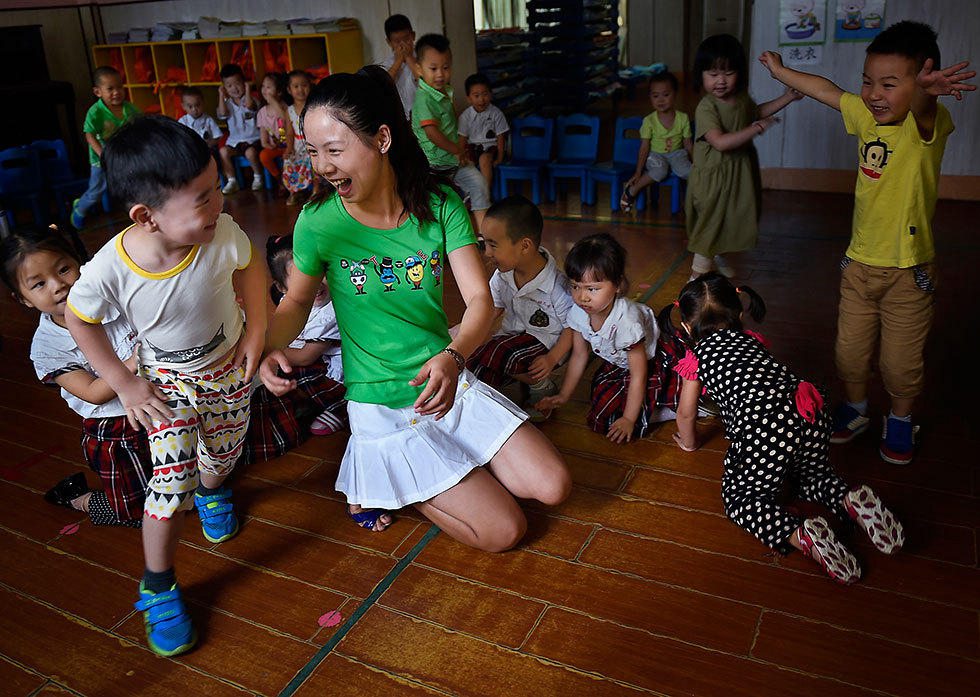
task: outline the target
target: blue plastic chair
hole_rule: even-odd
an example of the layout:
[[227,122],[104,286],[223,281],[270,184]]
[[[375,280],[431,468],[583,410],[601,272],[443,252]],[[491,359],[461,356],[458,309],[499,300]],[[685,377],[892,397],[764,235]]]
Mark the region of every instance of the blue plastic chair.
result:
[[557,117],[557,158],[548,165],[549,181],[548,186],[549,200],[554,202],[556,195],[556,178],[573,178],[579,180],[581,200],[586,204],[589,200],[589,168],[595,165],[598,150],[599,132],[599,117],[581,114]]
[[[57,219],[62,222],[68,219],[68,205],[73,197],[82,193],[88,188],[88,177],[78,177],[71,167],[66,146],[63,140],[36,140],[29,146],[38,156],[40,163],[44,185],[53,192],[57,211]],[[103,200],[103,206],[108,212],[107,195]]]
[[[589,183],[587,188],[589,197],[585,202],[589,205],[595,205],[597,184],[603,183],[610,184],[611,211],[619,211],[623,186],[635,171],[641,143],[638,133],[643,121],[642,117],[622,117],[616,118],[613,149],[613,160],[596,164],[589,168]],[[639,192],[634,205],[637,210],[644,210],[646,202],[646,192]]]
[[[237,180],[242,188],[248,188],[245,184],[244,169],[252,170],[252,165],[245,156],[236,156],[232,159],[235,170]],[[265,189],[272,190],[276,187],[271,175],[266,168],[260,166],[262,171]],[[278,160],[281,162],[281,158]]]
[[554,127],[554,119],[535,116],[528,116],[515,119],[510,130],[512,147],[512,158],[509,162],[503,163],[497,167],[498,197],[506,197],[508,193],[508,182],[530,180],[532,189],[531,199],[536,205],[540,204],[546,166],[551,158],[551,150]]
[[[684,194],[686,190],[686,181],[682,180],[672,172],[663,182],[650,184],[651,192],[651,200],[655,206],[659,198],[659,187],[667,186],[671,187],[671,214],[675,215],[680,211],[683,206]],[[638,211],[644,208],[637,206]]]
[[40,162],[36,152],[27,146],[19,146],[0,151],[0,200],[7,212],[7,221],[10,226],[14,225],[14,218],[10,209],[19,204],[27,204],[31,209],[36,223],[43,226],[47,224],[47,215],[41,200],[43,178]]

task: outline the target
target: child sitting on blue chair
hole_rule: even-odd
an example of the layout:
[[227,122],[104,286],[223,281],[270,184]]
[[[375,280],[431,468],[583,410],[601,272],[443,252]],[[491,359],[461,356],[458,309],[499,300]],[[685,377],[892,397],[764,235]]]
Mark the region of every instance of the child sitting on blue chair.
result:
[[691,170],[693,145],[690,121],[688,115],[675,109],[675,97],[678,90],[678,81],[672,73],[665,72],[651,77],[649,85],[649,95],[654,111],[645,117],[640,128],[641,144],[634,175],[624,186],[620,205],[623,211],[630,211],[636,195],[651,184],[662,182],[672,173],[682,180],[686,180]]

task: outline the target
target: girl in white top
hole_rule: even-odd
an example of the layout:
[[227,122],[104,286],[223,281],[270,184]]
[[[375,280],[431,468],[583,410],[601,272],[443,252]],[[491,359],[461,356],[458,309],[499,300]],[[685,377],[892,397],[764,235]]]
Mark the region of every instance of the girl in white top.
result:
[[584,373],[590,349],[603,360],[592,377],[591,408],[587,416],[588,427],[620,444],[644,436],[654,423],[676,418],[677,379],[671,375],[677,352],[669,345],[662,345],[654,311],[649,306],[631,301],[623,296],[627,288],[625,248],[610,235],[604,233],[588,237],[575,244],[565,260],[565,271],[571,283],[571,293],[576,306],[569,311],[567,321],[573,332],[573,346],[562,387],[559,394],[540,400],[535,407],[542,411],[555,408],[567,402]]
[[[339,384],[343,383],[343,371],[340,341],[341,337],[329,290],[323,282],[316,294],[307,322],[297,337],[284,351],[292,366],[319,368],[331,380]],[[267,260],[273,282],[273,300],[277,303],[287,293],[290,274],[294,273],[292,235],[270,238],[267,244]],[[346,416],[346,400],[340,399],[323,410],[310,425],[310,432],[314,435],[330,435],[346,428],[348,423]]]
[[[38,377],[43,383],[58,386],[68,406],[83,418],[82,447],[86,461],[103,482],[103,490],[89,490],[83,471],[72,474],[44,495],[48,502],[86,512],[95,525],[123,525],[139,527],[142,519],[144,492],[150,476],[150,453],[146,433],[127,425],[125,410],[115,393],[95,372],[65,327],[65,311],[68,292],[79,276],[80,259],[76,250],[55,230],[22,227],[3,240],[0,276],[19,302],[42,313],[31,346],[31,358]],[[104,319],[106,334],[115,353],[131,370],[135,370],[136,332],[115,312]]]

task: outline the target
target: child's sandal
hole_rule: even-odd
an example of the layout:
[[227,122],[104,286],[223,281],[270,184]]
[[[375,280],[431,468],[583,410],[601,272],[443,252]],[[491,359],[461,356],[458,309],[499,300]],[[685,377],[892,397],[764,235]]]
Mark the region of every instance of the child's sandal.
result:
[[821,517],[813,517],[805,520],[798,530],[798,537],[804,554],[818,562],[830,578],[843,585],[849,585],[860,579],[861,571],[858,561],[849,550],[840,543],[825,519]]
[[865,485],[848,492],[845,497],[845,506],[848,514],[867,535],[878,550],[885,554],[892,554],[902,548],[905,540],[903,526],[885,506],[880,499],[869,486]]
[[635,196],[630,193],[628,184],[623,190],[620,201],[620,207],[622,211],[627,212],[631,210]]

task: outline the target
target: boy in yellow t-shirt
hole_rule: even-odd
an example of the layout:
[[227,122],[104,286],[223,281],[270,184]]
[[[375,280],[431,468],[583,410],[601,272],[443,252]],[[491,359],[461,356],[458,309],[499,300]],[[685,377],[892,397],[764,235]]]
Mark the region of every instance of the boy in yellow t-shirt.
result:
[[664,181],[672,171],[681,179],[686,180],[691,172],[693,152],[692,132],[688,114],[675,110],[675,99],[679,86],[676,77],[669,71],[652,76],[649,83],[649,97],[654,110],[644,118],[640,130],[641,144],[637,159],[636,171],[624,186],[620,204],[622,210],[629,211],[636,195],[652,183]]
[[846,400],[835,413],[831,443],[846,443],[868,428],[867,386],[875,340],[881,334],[879,366],[885,387],[891,397],[891,412],[885,420],[879,453],[886,462],[907,465],[912,459],[917,428],[911,421],[913,401],[922,391],[924,367],[923,348],[933,319],[933,242],[931,224],[936,202],[939,171],[946,140],[954,128],[948,111],[938,103],[937,96],[952,95],[961,100],[962,92],[976,89],[964,81],[976,76],[965,61],[941,70],[937,34],[925,24],[903,20],[880,33],[868,46],[860,95],[847,93],[828,79],[784,67],[778,53],[764,52],[760,59],[775,79],[842,112],[846,132],[858,136],[859,166],[851,240],[843,261],[836,352],[837,371],[844,383]]

